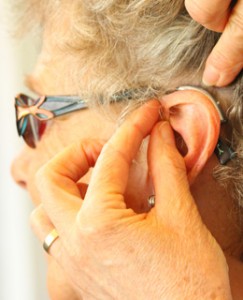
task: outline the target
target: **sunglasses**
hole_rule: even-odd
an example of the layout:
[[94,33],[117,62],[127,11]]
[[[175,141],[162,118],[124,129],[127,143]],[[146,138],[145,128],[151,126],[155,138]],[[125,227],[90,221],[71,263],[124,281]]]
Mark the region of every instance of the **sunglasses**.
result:
[[[27,145],[32,148],[35,148],[37,143],[41,138],[45,130],[48,121],[56,117],[61,116],[76,111],[88,108],[88,103],[77,96],[41,96],[36,100],[24,94],[20,94],[15,97],[15,102],[16,120],[18,135],[22,136]],[[220,137],[215,149],[215,153],[219,160],[220,164],[224,165],[229,161],[233,159],[236,155],[235,151],[224,141]],[[221,123],[225,123],[227,121],[224,116],[218,101],[217,101],[206,91],[204,89],[193,86],[183,86],[176,89],[179,90],[196,90],[206,95],[218,111],[220,117]],[[112,102],[117,102],[124,101],[124,99],[132,99],[131,91],[127,90],[113,95]]]
[[56,117],[64,115],[68,113],[88,108],[87,102],[83,100],[77,96],[42,96],[36,100],[24,94],[18,94],[15,98],[16,124],[17,126],[18,135],[22,136],[27,145],[32,148],[35,148],[37,143],[41,138],[45,130],[48,121]]

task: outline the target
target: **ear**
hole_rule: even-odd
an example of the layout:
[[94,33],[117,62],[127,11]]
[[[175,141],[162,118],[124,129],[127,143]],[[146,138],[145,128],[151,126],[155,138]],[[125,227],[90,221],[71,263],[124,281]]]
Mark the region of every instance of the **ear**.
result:
[[168,95],[164,96],[161,102],[165,117],[170,123],[174,131],[178,132],[183,139],[187,147],[187,152],[184,157],[185,162],[187,169],[189,182],[192,183],[202,169],[213,152],[216,146],[218,140],[220,128],[220,117],[218,112],[209,98],[201,92],[193,90],[185,90],[183,91],[176,91]]

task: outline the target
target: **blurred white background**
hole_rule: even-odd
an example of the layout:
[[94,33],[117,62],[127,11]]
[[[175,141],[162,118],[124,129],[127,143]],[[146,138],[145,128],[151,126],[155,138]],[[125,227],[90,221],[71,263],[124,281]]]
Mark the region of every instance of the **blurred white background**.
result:
[[14,95],[19,92],[26,92],[23,83],[24,75],[30,72],[36,59],[37,47],[30,38],[23,41],[14,41],[9,34],[9,25],[12,17],[7,12],[4,6],[10,2],[7,0],[0,0],[0,127],[1,131],[0,138],[0,230],[1,237],[0,252],[0,300],[44,300],[48,299],[46,289],[45,268],[45,264],[42,247],[31,231],[29,224],[29,214],[33,208],[27,193],[16,185],[11,177],[10,171],[11,161],[21,148],[23,142],[18,138],[15,123],[15,115],[13,101]]

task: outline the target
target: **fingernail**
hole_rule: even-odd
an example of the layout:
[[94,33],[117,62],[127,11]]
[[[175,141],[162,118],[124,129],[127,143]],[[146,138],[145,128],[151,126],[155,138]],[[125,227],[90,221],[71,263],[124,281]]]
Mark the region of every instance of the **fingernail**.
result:
[[168,143],[166,144],[174,145],[175,143],[174,139],[174,135],[170,125],[169,123],[170,122],[164,121],[160,124],[159,129],[163,142]]
[[208,65],[205,70],[203,75],[203,79],[202,80],[204,85],[209,86],[213,86],[217,85],[218,82],[220,78],[220,74],[219,71],[212,66],[210,65]]

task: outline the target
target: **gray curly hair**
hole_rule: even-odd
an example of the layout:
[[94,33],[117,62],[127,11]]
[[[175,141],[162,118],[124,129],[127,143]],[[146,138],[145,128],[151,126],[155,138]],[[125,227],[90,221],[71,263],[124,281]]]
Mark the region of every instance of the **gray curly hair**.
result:
[[[185,8],[183,0],[75,0],[71,1],[63,0],[19,0],[17,8],[25,6],[24,17],[20,21],[27,27],[38,23],[44,29],[49,26],[55,26],[64,20],[69,23],[65,32],[54,31],[56,47],[65,53],[69,51],[76,62],[69,75],[73,77],[83,97],[99,101],[101,96],[108,102],[114,94],[122,90],[133,90],[137,99],[146,100],[153,95],[159,98],[168,90],[172,90],[179,85],[192,84],[202,85],[201,78],[206,59],[219,38],[219,34],[206,29],[191,19]],[[225,88],[207,88],[221,103],[228,119],[227,126],[231,134],[226,137],[238,156],[227,166],[218,166],[213,174],[234,198],[239,208],[243,208],[243,121],[242,97],[243,93],[243,78],[241,73],[233,84]],[[85,76],[89,76],[84,86],[80,79]]]

